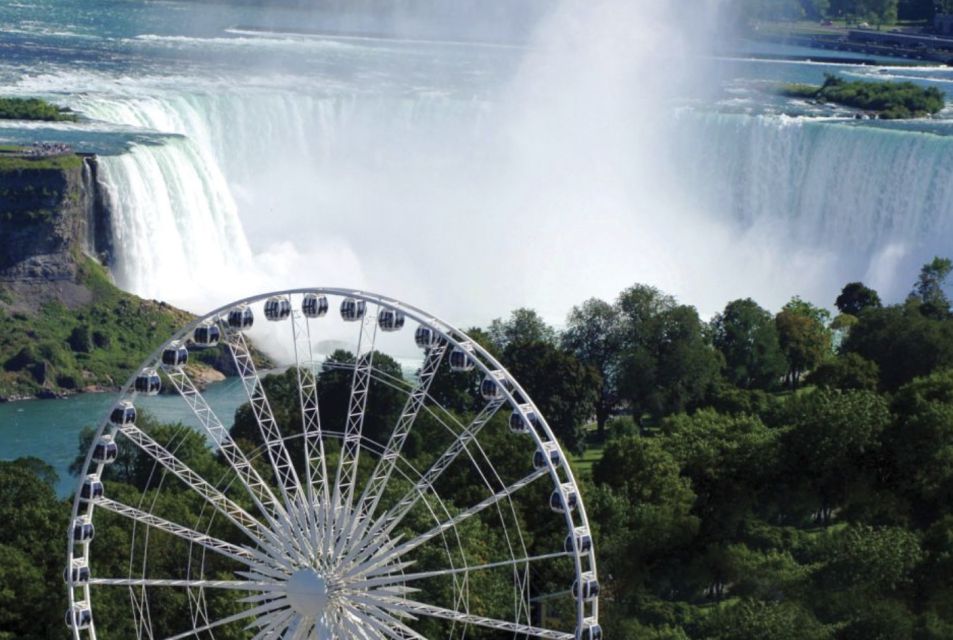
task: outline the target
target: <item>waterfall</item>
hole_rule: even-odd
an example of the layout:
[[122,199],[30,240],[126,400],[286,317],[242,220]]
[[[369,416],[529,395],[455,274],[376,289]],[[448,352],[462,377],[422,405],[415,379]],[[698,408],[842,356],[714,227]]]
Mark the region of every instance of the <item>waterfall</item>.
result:
[[936,253],[949,253],[953,238],[953,136],[941,135],[948,126],[942,123],[933,126],[940,131],[920,131],[888,125],[845,121],[837,122],[780,116],[691,113],[680,116],[677,154],[684,179],[695,202],[729,219],[743,232],[779,239],[780,248],[812,247],[835,255],[839,279],[863,278],[895,297],[902,296],[911,284],[920,265]]
[[164,144],[153,146],[136,146],[128,153],[100,158],[100,177],[107,186],[113,217],[114,274],[119,285],[144,297],[175,301],[196,300],[220,286],[251,261],[251,252],[227,184],[216,164],[205,159],[192,141],[182,138],[172,138]]
[[[551,128],[530,109],[514,119],[507,104],[449,92],[361,94],[333,87],[246,88],[238,92],[189,90],[85,100],[78,108],[98,119],[169,134],[163,144],[134,146],[130,153],[102,159],[101,176],[112,195],[117,281],[136,294],[204,307],[249,289],[340,281],[406,293],[419,300],[444,298],[473,310],[491,298],[500,306],[536,305],[558,318],[568,305],[591,295],[609,297],[637,280],[658,285],[711,314],[733,297],[750,295],[775,308],[796,293],[828,306],[843,283],[861,278],[890,299],[903,298],[921,263],[953,246],[953,137],[881,125],[683,110],[655,119],[653,139],[592,128],[595,139]],[[467,241],[450,240],[463,232]]]

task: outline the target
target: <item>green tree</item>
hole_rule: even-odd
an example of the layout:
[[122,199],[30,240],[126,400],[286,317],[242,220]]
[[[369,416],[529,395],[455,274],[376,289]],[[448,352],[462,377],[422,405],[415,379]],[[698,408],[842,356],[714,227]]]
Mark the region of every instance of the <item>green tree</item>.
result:
[[869,391],[842,392],[820,391],[791,399],[786,409],[790,426],[782,436],[781,447],[784,454],[783,466],[786,476],[798,484],[806,500],[805,505],[823,525],[829,524],[836,509],[850,506],[855,489],[866,499],[866,488],[873,480],[870,473],[872,455],[879,445],[881,434],[892,421],[886,399]]
[[754,600],[744,600],[714,612],[705,622],[703,638],[711,640],[823,640],[834,638],[832,631],[823,625],[807,610],[795,602],[772,602],[768,603]]
[[913,381],[901,388],[894,398],[893,409],[897,419],[885,436],[885,446],[891,454],[893,488],[910,504],[913,521],[923,527],[950,512],[949,505],[953,503],[953,370],[943,370]]
[[619,372],[619,394],[631,404],[634,417],[639,420],[645,411],[656,417],[685,410],[702,399],[711,385],[717,380],[721,364],[719,353],[707,342],[703,326],[694,307],[677,305],[673,298],[652,287],[637,285],[621,293],[617,306],[622,314],[622,353]]
[[866,309],[871,308],[880,308],[882,305],[878,293],[874,290],[867,287],[861,282],[853,282],[845,285],[835,302],[836,306],[842,313],[857,316]]
[[502,352],[511,344],[538,342],[553,344],[557,342],[557,336],[555,330],[544,321],[534,309],[520,308],[513,311],[507,321],[497,318],[492,321],[487,331],[487,335],[498,351]]
[[923,312],[927,315],[942,318],[950,315],[951,302],[944,290],[953,267],[953,261],[946,258],[935,257],[931,262],[924,265],[911,293],[911,297],[921,302]]
[[569,315],[566,329],[562,336],[562,345],[583,363],[594,369],[599,373],[602,382],[595,404],[595,414],[600,436],[604,431],[605,424],[619,400],[617,385],[618,363],[622,339],[620,316],[618,309],[603,300],[593,298],[572,309]]
[[939,368],[953,366],[953,322],[923,315],[917,303],[911,303],[869,310],[861,316],[840,347],[841,353],[854,353],[877,364],[880,371],[880,384],[883,389],[893,391],[917,377],[927,375]]
[[677,553],[695,537],[700,521],[691,512],[695,497],[689,480],[681,475],[677,461],[653,439],[636,436],[628,436],[610,441],[603,457],[593,468],[594,490],[587,494],[587,508],[591,504],[590,516],[598,528],[597,543],[613,559],[614,567],[611,587],[621,597],[632,597],[647,585],[654,571],[673,563]]
[[806,382],[827,389],[857,389],[876,390],[879,383],[879,368],[876,363],[866,359],[855,353],[846,353],[819,366],[806,377]]
[[821,364],[832,353],[831,333],[827,326],[830,316],[828,312],[797,297],[795,297],[782,308],[775,318],[780,343],[788,364],[787,378],[791,387],[796,388],[803,374]]
[[62,586],[64,540],[68,522],[68,511],[56,498],[53,488],[57,476],[50,466],[32,457],[11,461],[0,461],[0,546],[0,616],[0,638],[7,640],[44,640],[63,637],[62,621],[66,606],[65,590]]
[[779,464],[778,431],[767,428],[758,417],[741,415],[723,415],[709,409],[702,409],[692,415],[681,414],[667,418],[662,422],[659,443],[677,461],[683,476],[691,480],[691,485],[697,496],[692,512],[702,518],[702,529],[708,540],[732,539],[740,523],[748,516],[764,486],[771,484]]
[[745,389],[774,387],[787,370],[787,364],[781,349],[776,326],[770,313],[749,298],[730,302],[722,313],[715,316],[711,323],[713,345],[721,352],[725,362],[723,374],[730,382]]

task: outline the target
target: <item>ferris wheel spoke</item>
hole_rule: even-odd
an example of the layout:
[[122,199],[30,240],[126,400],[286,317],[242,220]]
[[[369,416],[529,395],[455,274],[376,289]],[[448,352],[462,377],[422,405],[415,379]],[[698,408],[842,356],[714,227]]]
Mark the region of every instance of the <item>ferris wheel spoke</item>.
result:
[[373,472],[362,494],[355,516],[355,522],[360,523],[355,533],[359,537],[363,532],[360,528],[365,528],[377,507],[385,488],[398,461],[409,433],[428,395],[428,392],[447,347],[444,341],[428,350],[416,385],[411,391],[387,443],[384,453],[380,456]]
[[368,629],[361,618],[348,609],[345,609],[340,612],[339,624],[348,633],[343,637],[359,638],[365,640],[386,640],[384,636],[375,629]]
[[263,640],[267,638],[279,638],[296,619],[296,614],[290,610],[281,610],[272,613],[260,620],[265,626],[254,635],[252,640]]
[[277,482],[285,499],[286,509],[290,511],[301,488],[300,482],[290,456],[266,395],[243,333],[239,331],[225,327],[224,341],[228,346],[254,415]]
[[243,548],[143,511],[107,498],[101,498],[97,500],[96,505],[114,513],[124,516],[142,524],[161,530],[188,541],[199,545],[242,564],[249,565],[257,562],[256,555],[253,551]]
[[549,473],[546,468],[537,470],[506,488],[492,495],[418,536],[399,544],[388,545],[374,552],[369,558],[350,569],[345,575],[349,577],[374,575],[375,571],[411,551],[449,530],[471,517],[509,497]]
[[535,556],[511,559],[477,565],[472,565],[456,568],[405,574],[399,572],[367,579],[363,581],[350,584],[355,589],[364,589],[412,582],[437,577],[466,574],[500,568],[529,564],[536,562],[568,557],[573,554],[563,551]]
[[384,532],[388,533],[393,530],[416,504],[425,492],[432,489],[433,484],[467,447],[471,443],[486,424],[496,413],[503,403],[502,398],[488,403],[457,437],[454,441],[422,476],[413,489],[407,492],[397,505],[384,514],[385,524]]
[[409,628],[405,624],[382,609],[365,605],[351,605],[350,608],[354,616],[359,618],[365,624],[371,627],[383,636],[392,640],[427,640],[425,637]]
[[179,634],[165,638],[164,640],[181,640],[185,638],[190,638],[219,627],[241,621],[254,616],[263,616],[276,609],[287,606],[286,602],[278,601],[272,601],[247,610],[242,612],[230,615],[207,624]]
[[[376,310],[370,314],[368,309],[361,321],[351,385],[344,439],[341,450],[334,488],[332,504],[340,508],[336,530],[341,533],[347,526],[347,520],[352,504],[361,447],[361,441],[367,400],[373,368],[374,347],[377,333]],[[345,540],[346,536],[342,535],[340,539]]]
[[94,578],[89,578],[89,584],[105,586],[148,587],[201,588],[249,591],[261,591],[268,592],[280,589],[281,584],[273,582],[222,580],[188,580],[166,579],[132,578]]
[[[303,445],[305,457],[306,489],[309,505],[329,504],[330,497],[317,389],[317,383],[314,371],[314,359],[311,336],[310,322],[306,316],[302,322],[302,312],[294,311],[292,315],[292,328],[296,371],[299,393],[299,401],[302,421]],[[320,537],[320,532],[312,530],[312,535],[315,540]],[[318,523],[312,521],[312,526],[317,529]]]
[[257,519],[205,480],[174,455],[131,422],[122,426],[117,430],[135,445],[178,478],[203,498],[220,513],[226,517],[249,537],[259,543],[269,543],[273,546],[277,542],[270,530]]
[[168,377],[175,388],[188,405],[208,436],[218,448],[247,490],[260,511],[273,527],[282,519],[288,517],[283,506],[228,432],[186,372],[180,367],[167,369]]
[[377,604],[390,610],[465,624],[478,626],[524,636],[529,636],[551,640],[574,640],[574,634],[481,616],[426,604],[417,601],[389,596],[376,596],[372,594],[354,596],[355,601],[370,604]]

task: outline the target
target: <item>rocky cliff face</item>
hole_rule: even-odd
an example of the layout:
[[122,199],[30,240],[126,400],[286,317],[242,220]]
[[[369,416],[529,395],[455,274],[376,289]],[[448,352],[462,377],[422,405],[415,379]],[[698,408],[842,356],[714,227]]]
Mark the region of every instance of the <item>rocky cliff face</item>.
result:
[[109,214],[98,191],[95,157],[68,155],[51,158],[0,158],[0,284],[18,293],[17,307],[32,307],[56,298],[70,308],[90,302],[89,292],[78,285],[78,268],[85,253],[107,264],[111,250]]

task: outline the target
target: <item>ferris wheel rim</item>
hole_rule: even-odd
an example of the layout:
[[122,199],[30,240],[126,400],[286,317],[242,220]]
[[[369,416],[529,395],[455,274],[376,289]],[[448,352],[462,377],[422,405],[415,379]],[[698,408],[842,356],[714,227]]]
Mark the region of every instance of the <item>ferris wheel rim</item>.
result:
[[[546,443],[559,443],[542,413],[519,383],[495,357],[465,333],[432,314],[394,298],[356,289],[335,287],[305,287],[257,294],[226,304],[189,322],[161,345],[145,361],[145,367],[158,362],[160,354],[172,344],[185,339],[199,326],[210,321],[218,321],[230,310],[275,298],[286,298],[290,302],[292,296],[312,294],[357,299],[376,306],[375,312],[385,309],[397,309],[420,325],[431,328],[442,338],[448,349],[465,349],[476,356],[470,359],[485,377],[495,377],[508,383],[499,385],[502,396],[499,406],[508,405],[518,412],[529,427],[527,432],[532,438],[537,450],[547,451]],[[574,508],[563,509],[564,519],[571,535],[580,528],[591,531],[583,500],[566,456],[562,454],[556,464],[546,455],[546,466],[541,470],[548,473],[556,490],[566,499],[565,486],[570,485],[575,497]],[[73,501],[68,547],[68,566],[73,566],[75,546],[73,525],[84,510],[91,520],[95,505],[108,505],[110,502],[84,501],[78,489]],[[573,560],[577,584],[582,584],[584,575],[598,576],[594,553],[588,553],[587,569],[583,570],[580,550],[573,534]],[[68,590],[70,611],[74,611],[78,603],[91,603],[90,584],[107,584],[101,579],[82,585],[83,597],[78,602],[72,582]],[[589,619],[598,618],[598,600],[591,601],[591,615],[586,616],[584,598],[577,598],[577,630]],[[96,444],[110,427],[108,411],[95,431],[92,443]],[[119,393],[120,398],[137,397],[132,387],[138,371],[131,376]],[[91,446],[85,458],[80,479],[81,484],[91,466],[94,446]],[[259,504],[257,511],[264,516],[269,512]],[[79,639],[79,629],[74,626],[74,636]],[[431,615],[435,612],[434,606],[417,603],[431,608]],[[296,368],[301,366],[296,354]],[[95,639],[95,625],[90,636]],[[88,548],[84,548],[84,557],[88,556]],[[301,481],[296,477],[297,485],[301,488]],[[238,481],[248,487],[239,476]],[[296,634],[301,625],[295,625]],[[101,463],[96,466],[101,473]],[[340,484],[336,478],[335,488]]]

